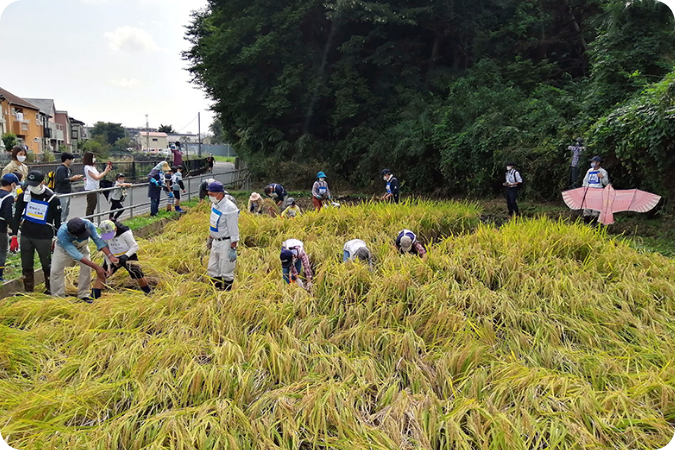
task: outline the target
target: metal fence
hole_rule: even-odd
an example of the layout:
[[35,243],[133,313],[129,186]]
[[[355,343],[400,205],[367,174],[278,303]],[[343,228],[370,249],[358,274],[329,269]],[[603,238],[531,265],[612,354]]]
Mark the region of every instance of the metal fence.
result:
[[[183,179],[186,189],[186,194],[182,194],[184,199],[191,200],[192,197],[198,196],[200,187],[204,180],[211,178],[221,182],[226,187],[231,189],[244,190],[250,189],[250,173],[246,170],[236,170],[230,172],[211,174],[203,174],[195,176],[187,177]],[[134,203],[134,188],[143,187],[148,187],[148,182],[135,184],[128,188],[129,196],[128,195],[129,206],[125,206],[121,211],[129,211],[131,217],[148,212],[151,204],[148,200],[140,203]],[[119,188],[114,188],[99,189],[95,191],[89,191],[77,192],[69,194],[57,194],[57,198],[85,196],[94,192],[101,193],[112,191]],[[97,201],[96,213],[91,215],[81,217],[95,221],[99,225],[101,221],[101,217],[110,215],[110,211],[101,212],[101,201]],[[142,196],[136,195],[136,201],[143,199],[148,199],[147,195]]]

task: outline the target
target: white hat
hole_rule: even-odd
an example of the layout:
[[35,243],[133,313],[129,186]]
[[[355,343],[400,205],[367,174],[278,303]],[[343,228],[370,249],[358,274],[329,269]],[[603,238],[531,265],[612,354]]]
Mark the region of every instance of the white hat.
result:
[[400,243],[401,247],[404,252],[408,252],[411,250],[412,246],[413,243],[412,238],[406,235],[401,238]]

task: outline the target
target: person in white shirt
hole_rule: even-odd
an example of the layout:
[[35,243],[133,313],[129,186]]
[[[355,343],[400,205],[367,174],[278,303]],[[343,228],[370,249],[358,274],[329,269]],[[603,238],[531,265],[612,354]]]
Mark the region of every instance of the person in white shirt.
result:
[[214,180],[208,187],[208,197],[212,205],[210,219],[210,232],[207,242],[207,249],[211,251],[208,265],[207,274],[213,281],[216,288],[222,291],[230,291],[233,285],[237,255],[237,248],[239,240],[239,230],[238,223],[239,211],[237,207],[231,200],[227,198],[223,184]]
[[522,183],[522,177],[515,167],[515,163],[509,162],[506,166],[506,180],[503,184],[506,188],[506,199],[509,216],[518,215],[520,214],[518,206],[516,201],[520,187]]
[[354,239],[345,243],[343,250],[343,262],[358,260],[362,262],[367,263],[372,269],[373,263],[373,257],[367,245],[363,240],[358,239]]
[[117,221],[105,220],[100,224],[98,229],[101,239],[106,242],[111,254],[115,256],[118,260],[118,264],[113,264],[107,256],[102,267],[107,273],[109,277],[122,267],[129,273],[131,278],[137,281],[142,291],[147,294],[151,294],[151,289],[140,265],[137,254],[139,247],[130,228]]
[[[609,176],[607,171],[601,167],[603,160],[600,156],[594,156],[591,160],[591,167],[587,172],[584,178],[582,187],[586,187],[596,189],[602,189],[609,184]],[[586,223],[597,220],[600,214],[600,211],[588,209],[584,209],[583,212],[584,219]]]
[[[107,165],[103,172],[99,173],[95,166],[96,158],[92,152],[86,152],[83,156],[85,182],[84,189],[86,191],[94,191],[99,189],[99,181],[105,177],[112,169],[111,163]],[[98,192],[90,192],[86,197],[86,209],[85,216],[89,216],[93,215],[96,209],[98,197]]]

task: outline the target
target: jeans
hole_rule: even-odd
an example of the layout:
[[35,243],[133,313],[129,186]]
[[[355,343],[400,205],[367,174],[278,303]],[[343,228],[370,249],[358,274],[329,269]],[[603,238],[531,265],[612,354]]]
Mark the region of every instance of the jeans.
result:
[[67,222],[69,213],[70,205],[72,197],[60,197],[59,199],[61,203],[61,218],[62,222]]
[[508,211],[510,216],[514,215],[514,214],[518,215],[520,214],[518,206],[516,202],[517,197],[518,193],[518,187],[509,187],[506,191],[506,196]]
[[96,209],[98,196],[98,193],[94,192],[92,193],[88,193],[86,196],[86,209],[85,216],[90,216],[94,214]]
[[344,250],[343,251],[343,263],[348,261],[350,257],[350,253],[348,251]]
[[[282,268],[283,276],[283,280],[288,284],[290,284],[290,267],[286,268]],[[298,274],[300,274],[302,267],[301,259],[300,261],[299,259],[295,261],[295,267]]]
[[159,210],[160,199],[158,198],[150,198],[150,204],[151,202],[150,209],[150,216],[154,216],[158,214]]

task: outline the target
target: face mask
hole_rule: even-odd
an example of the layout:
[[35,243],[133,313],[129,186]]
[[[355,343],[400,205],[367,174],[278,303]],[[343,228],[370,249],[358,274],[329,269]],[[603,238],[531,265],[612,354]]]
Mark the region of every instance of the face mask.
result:
[[40,185],[38,186],[29,186],[28,190],[29,189],[31,193],[38,195],[42,194],[45,190],[45,186],[44,185]]
[[508,166],[506,167],[507,171],[511,171],[513,168],[512,166]]
[[325,182],[325,178],[319,178],[319,181],[323,182],[324,180]]
[[384,181],[388,181],[388,177],[386,176],[384,176],[383,179]]
[[26,160],[26,156],[20,155],[16,157],[19,162],[24,162]]
[[219,199],[217,197],[213,196],[209,196],[209,201],[210,199],[211,203],[215,204],[219,203]]

